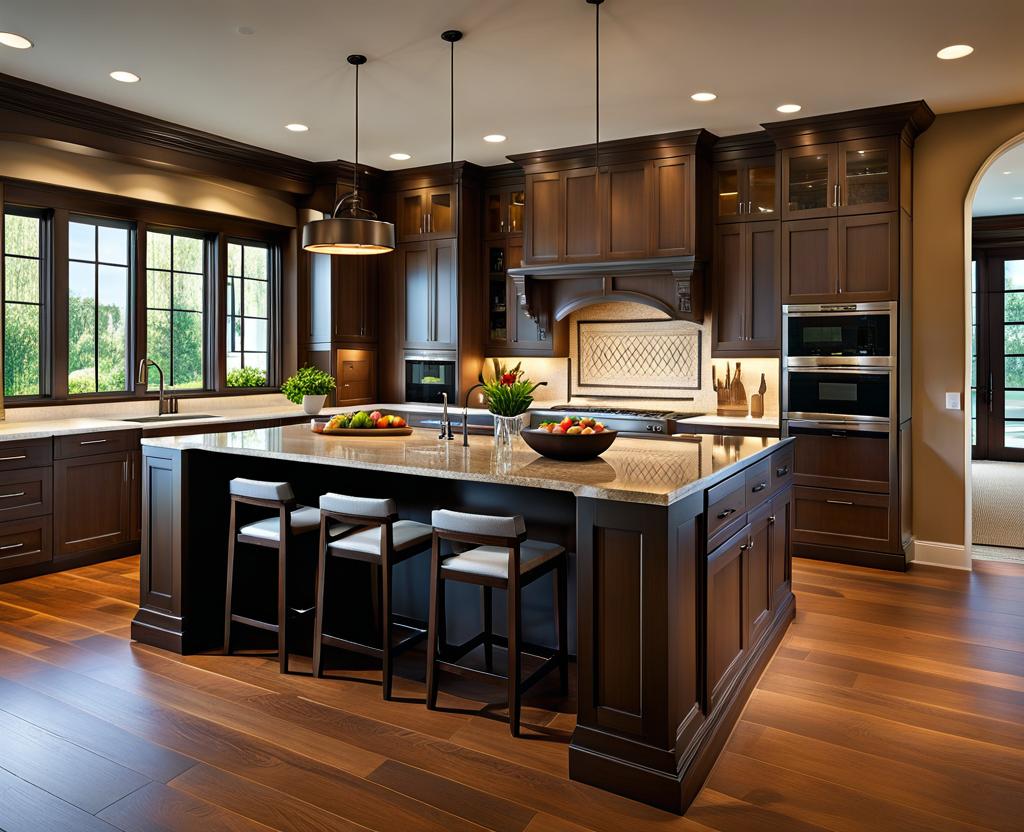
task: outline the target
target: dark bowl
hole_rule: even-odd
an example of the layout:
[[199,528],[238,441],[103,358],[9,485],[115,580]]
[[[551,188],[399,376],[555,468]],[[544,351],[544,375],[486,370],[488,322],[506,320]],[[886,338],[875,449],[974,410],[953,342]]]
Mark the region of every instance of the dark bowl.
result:
[[550,458],[571,461],[592,459],[597,457],[609,448],[617,436],[617,432],[612,430],[586,435],[549,434],[545,429],[523,429],[521,434],[525,442],[536,452]]

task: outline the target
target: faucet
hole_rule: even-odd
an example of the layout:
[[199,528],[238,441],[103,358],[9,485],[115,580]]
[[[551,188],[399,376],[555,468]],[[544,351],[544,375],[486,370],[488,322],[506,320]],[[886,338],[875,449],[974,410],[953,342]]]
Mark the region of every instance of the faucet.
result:
[[463,446],[468,448],[468,404],[470,395],[475,389],[485,387],[484,383],[477,383],[468,389],[466,393],[464,405],[462,431],[463,437]]
[[446,391],[442,391],[441,394],[443,402],[443,411],[441,423],[441,428],[438,439],[453,440],[454,438],[451,422],[448,411],[448,395]]
[[147,357],[140,360],[137,378],[137,383],[148,385],[148,375],[149,367],[154,367],[157,371],[159,375],[159,406],[158,415],[164,415],[171,412],[169,406],[169,400],[165,399],[164,380],[164,375],[161,368],[157,363]]

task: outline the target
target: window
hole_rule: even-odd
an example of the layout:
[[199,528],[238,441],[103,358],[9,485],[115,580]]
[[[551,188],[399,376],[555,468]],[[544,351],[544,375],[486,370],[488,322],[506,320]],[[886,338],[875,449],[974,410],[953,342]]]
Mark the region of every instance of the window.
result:
[[9,397],[42,395],[42,344],[41,340],[44,303],[42,278],[45,264],[44,222],[40,214],[9,212],[4,214],[4,282],[3,293],[4,331],[3,337],[4,367],[4,396]]
[[123,392],[128,389],[129,333],[129,305],[131,288],[132,232],[129,224],[106,220],[78,217],[69,221],[68,303],[68,394]]
[[205,386],[206,371],[205,353],[205,305],[208,268],[208,245],[202,237],[179,232],[148,231],[147,236],[147,289],[146,312],[147,355],[163,369],[167,388],[198,389]]
[[270,267],[271,249],[268,245],[248,242],[229,242],[227,249],[227,353],[226,357],[227,383],[228,387],[243,387],[262,386],[267,383],[270,347],[269,326]]

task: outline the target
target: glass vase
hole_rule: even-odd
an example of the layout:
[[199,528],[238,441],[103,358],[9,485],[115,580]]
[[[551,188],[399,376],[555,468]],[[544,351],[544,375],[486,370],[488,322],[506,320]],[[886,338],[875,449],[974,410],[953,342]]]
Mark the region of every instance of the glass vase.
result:
[[494,421],[494,444],[497,449],[511,451],[522,430],[523,422],[521,415],[511,416],[504,416],[495,414],[493,417]]

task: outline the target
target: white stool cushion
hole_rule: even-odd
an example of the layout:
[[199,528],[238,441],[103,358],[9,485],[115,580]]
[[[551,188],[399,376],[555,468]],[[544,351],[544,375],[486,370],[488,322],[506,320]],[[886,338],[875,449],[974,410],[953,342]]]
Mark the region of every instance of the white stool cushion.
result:
[[[381,527],[374,527],[329,543],[327,548],[340,551],[352,551],[379,556],[381,541]],[[395,550],[400,550],[419,543],[424,543],[431,540],[433,531],[430,525],[410,520],[397,520],[393,526],[393,545]]]
[[321,509],[336,513],[366,517],[385,518],[396,513],[397,507],[394,499],[357,497],[328,492],[320,497],[319,504]]
[[[442,564],[442,572],[457,572],[506,580],[508,579],[508,570],[509,554],[507,548],[487,545],[474,548],[445,560]],[[521,572],[531,561],[556,555],[563,551],[563,547],[553,543],[528,539],[520,545],[520,562]]]
[[229,492],[233,495],[258,499],[287,501],[294,498],[294,493],[290,484],[286,482],[277,482],[261,481],[244,478],[234,478],[229,483]]
[[[291,512],[291,527],[293,534],[301,534],[318,530],[320,519],[319,509],[311,507],[300,506]],[[278,515],[243,526],[239,531],[240,534],[277,542],[280,538],[280,524]]]
[[515,537],[526,532],[525,520],[521,515],[509,516],[482,515],[441,509],[432,511],[432,525],[439,531],[447,531],[459,533],[503,537]]

